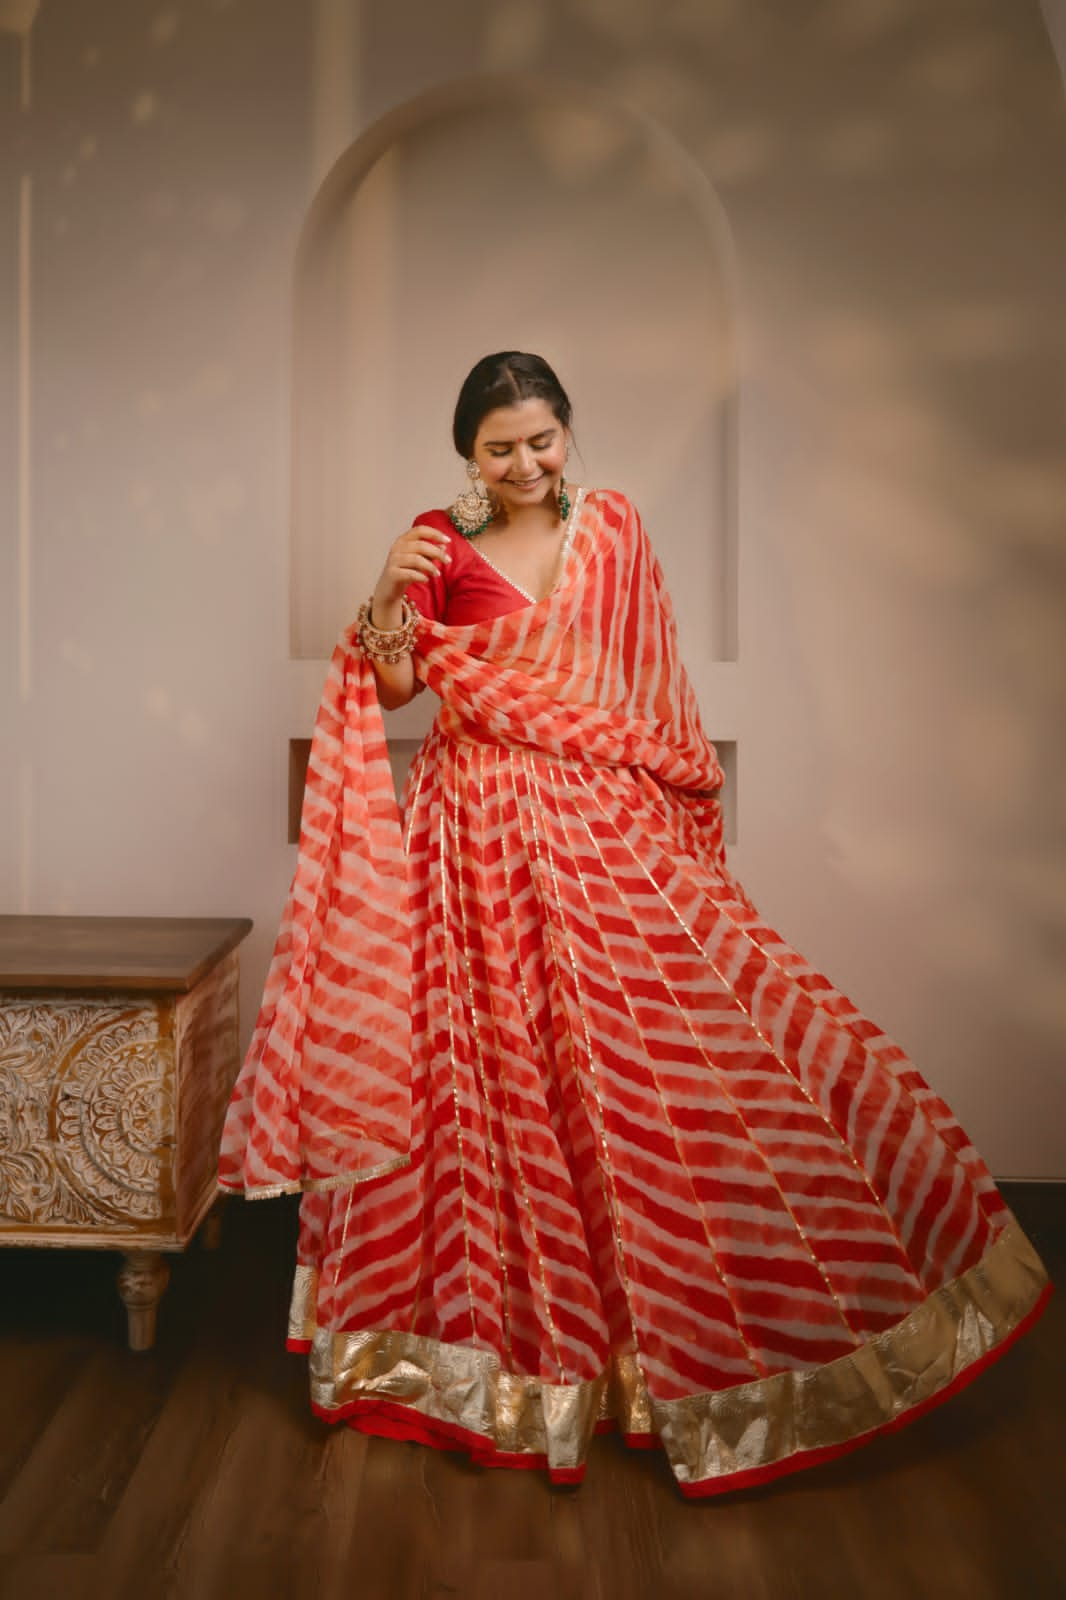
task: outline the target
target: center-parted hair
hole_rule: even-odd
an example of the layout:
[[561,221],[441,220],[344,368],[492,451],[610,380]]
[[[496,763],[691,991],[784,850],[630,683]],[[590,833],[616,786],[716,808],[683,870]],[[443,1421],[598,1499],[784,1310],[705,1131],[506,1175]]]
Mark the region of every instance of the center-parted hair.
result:
[[570,400],[554,371],[542,357],[530,353],[509,351],[495,353],[482,358],[469,373],[460,390],[453,421],[453,442],[458,453],[465,458],[471,457],[478,429],[484,417],[497,408],[512,406],[526,399],[537,398],[547,402],[562,427],[570,426],[572,411]]

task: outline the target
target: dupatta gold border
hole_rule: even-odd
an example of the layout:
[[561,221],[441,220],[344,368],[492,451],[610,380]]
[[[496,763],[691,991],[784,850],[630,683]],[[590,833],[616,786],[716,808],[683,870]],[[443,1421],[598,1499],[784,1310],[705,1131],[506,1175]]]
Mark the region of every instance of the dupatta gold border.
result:
[[612,1418],[627,1435],[658,1436],[682,1487],[780,1467],[796,1454],[837,1448],[893,1423],[938,1395],[1007,1340],[1039,1303],[1049,1283],[1043,1264],[1017,1222],[1009,1223],[977,1264],[933,1293],[902,1320],[847,1355],[816,1368],[784,1372],[732,1388],[662,1402],[650,1397],[636,1356],[620,1353],[597,1379],[562,1385],[504,1371],[493,1352],[394,1331],[345,1333],[314,1327],[315,1268],[297,1267],[290,1320],[290,1338],[311,1341],[311,1399],[320,1413],[343,1415],[364,1400],[392,1402],[446,1427],[485,1439],[499,1453],[542,1455],[551,1468],[578,1468],[598,1422]]

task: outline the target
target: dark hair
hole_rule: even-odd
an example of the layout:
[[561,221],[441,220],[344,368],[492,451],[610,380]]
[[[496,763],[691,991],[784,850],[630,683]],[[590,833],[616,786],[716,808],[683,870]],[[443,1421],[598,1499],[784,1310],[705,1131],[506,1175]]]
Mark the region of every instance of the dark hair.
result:
[[570,401],[554,371],[541,356],[508,350],[483,357],[469,373],[460,390],[453,421],[453,441],[459,454],[467,459],[471,456],[477,432],[484,417],[497,408],[512,406],[525,399],[538,398],[547,402],[556,418],[564,428],[570,425],[572,410]]

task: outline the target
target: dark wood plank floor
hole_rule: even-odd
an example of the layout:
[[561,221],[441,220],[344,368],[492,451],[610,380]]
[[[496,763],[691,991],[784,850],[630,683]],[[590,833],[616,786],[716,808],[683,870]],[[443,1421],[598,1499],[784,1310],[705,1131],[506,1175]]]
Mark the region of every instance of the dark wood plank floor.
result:
[[[115,1257],[85,1253],[0,1250],[0,1600],[186,1596],[197,1600],[467,1597],[471,1600],[685,1600],[697,1596],[760,1600],[840,1596],[876,1600],[1027,1600],[1066,1595],[1066,1339],[1066,1297],[1060,1291],[1037,1328],[974,1386],[935,1413],[839,1462],[753,1492],[693,1505],[682,1500],[657,1453],[630,1453],[614,1438],[597,1439],[583,1487],[553,1490],[539,1473],[477,1470],[458,1457],[325,1427],[308,1414],[305,1360],[282,1349],[296,1214],[290,1203],[230,1204],[220,1251],[175,1258],[156,1350],[135,1356],[124,1349],[124,1317],[114,1289]],[[1056,1278],[1066,1273],[1066,1187],[1010,1186],[1004,1190]]]

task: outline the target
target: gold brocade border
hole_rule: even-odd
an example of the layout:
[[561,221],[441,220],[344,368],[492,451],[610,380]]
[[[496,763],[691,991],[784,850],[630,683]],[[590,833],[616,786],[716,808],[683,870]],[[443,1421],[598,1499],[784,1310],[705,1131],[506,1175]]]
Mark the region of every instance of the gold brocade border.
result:
[[902,1320],[847,1355],[818,1368],[786,1372],[718,1393],[652,1404],[652,1417],[677,1477],[682,1484],[764,1468],[797,1453],[833,1448],[890,1423],[935,1396],[1008,1337],[1035,1307],[1047,1283],[1047,1273],[1026,1235],[1012,1222],[973,1267],[932,1294]]
[[565,1385],[505,1372],[494,1353],[399,1332],[336,1333],[314,1327],[317,1272],[309,1266],[296,1268],[289,1336],[311,1341],[311,1399],[322,1413],[341,1412],[355,1400],[374,1399],[400,1404],[427,1419],[487,1439],[499,1453],[541,1454],[554,1469],[580,1466],[597,1422],[612,1417],[625,1434],[658,1436],[682,1486],[771,1468],[796,1454],[840,1447],[899,1418],[937,1395],[1009,1337],[1037,1304],[1047,1284],[1046,1270],[1022,1229],[1012,1221],[973,1267],[935,1292],[899,1322],[845,1356],[817,1368],[789,1371],[727,1389],[661,1402],[650,1397],[635,1356],[616,1355],[608,1372],[583,1383]]
[[315,1311],[317,1295],[318,1273],[315,1268],[305,1265],[297,1265],[294,1275],[288,1323],[288,1339],[292,1341],[313,1341],[316,1333]]

